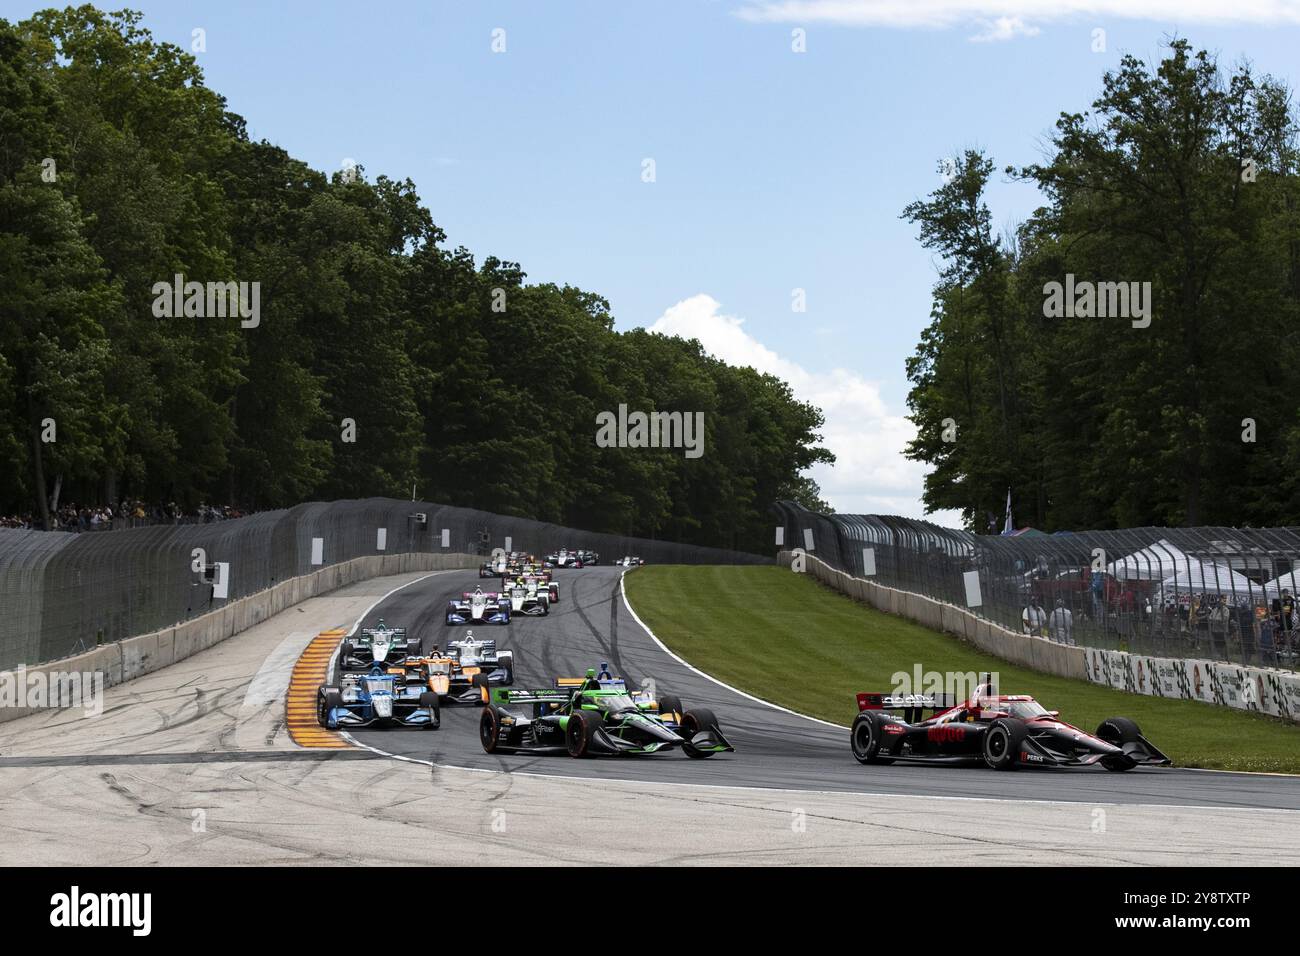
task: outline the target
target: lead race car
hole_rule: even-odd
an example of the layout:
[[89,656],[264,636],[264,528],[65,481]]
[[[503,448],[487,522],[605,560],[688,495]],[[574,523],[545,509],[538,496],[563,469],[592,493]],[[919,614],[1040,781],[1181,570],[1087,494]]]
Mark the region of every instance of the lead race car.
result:
[[[1049,711],[1030,696],[993,695],[988,677],[972,697],[959,704],[941,695],[895,695],[863,693],[856,695],[860,712],[851,726],[851,747],[855,759],[864,764],[889,764],[897,761],[940,762],[982,762],[994,769],[1011,770],[1021,766],[1091,766],[1099,763],[1107,770],[1119,772],[1141,765],[1170,765],[1170,759],[1147,740],[1133,720],[1114,716],[1103,721],[1093,735],[1062,721],[1056,711]],[[921,719],[925,711],[933,712],[930,718]],[[903,711],[902,718],[889,711]]]
[[493,687],[480,718],[480,741],[486,753],[517,752],[567,753],[574,758],[601,755],[645,755],[679,748],[690,757],[703,758],[735,750],[723,735],[712,712],[699,708],[686,711],[678,698],[668,695],[655,699],[647,693],[629,691],[623,679],[609,676],[600,679],[593,668],[583,678],[559,679],[555,688],[532,690]]

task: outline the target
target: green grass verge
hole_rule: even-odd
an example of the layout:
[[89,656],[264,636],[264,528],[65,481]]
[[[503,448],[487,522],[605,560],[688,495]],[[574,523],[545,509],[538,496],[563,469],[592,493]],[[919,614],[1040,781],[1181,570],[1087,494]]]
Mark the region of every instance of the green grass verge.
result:
[[1273,718],[1199,703],[1136,695],[1010,665],[959,640],[861,604],[812,580],[779,567],[649,566],[625,577],[629,600],[639,616],[673,651],[708,674],[757,696],[805,714],[847,725],[856,713],[855,694],[860,691],[890,691],[893,675],[919,663],[924,671],[961,672],[998,671],[1002,693],[1028,693],[1072,723],[1090,731],[1108,716],[1128,716],[1179,766],[1237,770],[1300,773],[1300,726]]

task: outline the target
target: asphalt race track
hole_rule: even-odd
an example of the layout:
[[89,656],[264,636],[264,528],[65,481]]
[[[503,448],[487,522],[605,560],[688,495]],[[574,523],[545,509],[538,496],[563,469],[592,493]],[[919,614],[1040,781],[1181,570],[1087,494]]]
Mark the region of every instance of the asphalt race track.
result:
[[1300,782],[1291,778],[1181,771],[1034,771],[1000,774],[980,768],[860,767],[850,756],[844,732],[749,701],[674,663],[638,626],[617,596],[617,568],[559,572],[563,600],[550,618],[520,620],[491,632],[517,652],[520,682],[548,684],[557,673],[579,673],[603,659],[632,679],[655,676],[664,689],[714,709],[739,752],[696,762],[680,754],[575,761],[566,755],[489,757],[478,747],[476,707],[444,708],[441,731],[396,729],[356,734],[366,745],[408,756],[397,760],[362,749],[304,749],[290,739],[285,700],[297,660],[322,631],[350,627],[363,616],[419,629],[426,647],[444,639],[444,596],[478,582],[471,572],[410,573],[358,582],[302,602],[200,653],[105,691],[100,714],[50,708],[0,725],[0,865],[300,865],[487,864],[549,867],[559,864],[974,865],[1300,865],[1300,850],[1293,847]]
[[[363,746],[444,767],[625,781],[870,794],[1190,807],[1300,809],[1300,780],[1291,777],[1143,767],[1119,775],[1099,768],[1021,770],[1003,774],[978,766],[860,766],[850,754],[846,731],[751,700],[695,672],[663,651],[629,612],[620,590],[621,567],[557,570],[561,600],[546,617],[513,617],[510,625],[473,628],[476,637],[495,637],[499,648],[514,651],[516,687],[549,687],[557,676],[579,676],[604,660],[633,687],[651,678],[660,693],[676,693],[688,708],[701,705],[713,710],[736,752],[695,761],[678,752],[641,757],[610,757],[576,760],[565,755],[485,754],[477,737],[478,707],[445,705],[440,730],[391,729],[354,731],[350,736]],[[391,595],[365,616],[363,627],[382,619],[420,638],[424,651],[462,635],[466,628],[445,626],[444,613],[448,597],[482,584],[487,591],[499,586],[497,580],[479,580],[475,572],[458,572],[427,578]]]

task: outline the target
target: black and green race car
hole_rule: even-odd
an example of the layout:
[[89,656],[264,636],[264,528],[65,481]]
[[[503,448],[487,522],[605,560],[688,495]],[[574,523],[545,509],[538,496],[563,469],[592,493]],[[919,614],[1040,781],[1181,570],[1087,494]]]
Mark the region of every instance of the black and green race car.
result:
[[566,753],[574,757],[651,754],[679,748],[692,758],[705,758],[721,752],[734,752],[710,710],[698,708],[687,711],[677,698],[668,694],[656,699],[642,692],[630,692],[621,678],[598,680],[590,670],[585,679],[561,679],[553,689],[525,690],[506,687],[492,688],[480,719],[480,742],[487,753],[535,752]]

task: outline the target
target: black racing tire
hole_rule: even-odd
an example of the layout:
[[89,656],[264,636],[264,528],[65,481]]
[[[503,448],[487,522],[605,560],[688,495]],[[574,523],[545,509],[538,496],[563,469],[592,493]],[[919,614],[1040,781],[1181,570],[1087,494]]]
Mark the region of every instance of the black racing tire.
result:
[[879,717],[875,712],[865,711],[858,714],[851,726],[850,737],[851,749],[854,757],[859,763],[869,765],[888,765],[893,763],[893,757],[883,757],[879,755],[883,734]]
[[430,709],[432,718],[430,723],[422,725],[422,729],[439,729],[440,725],[440,702],[437,694],[431,691],[426,691],[421,694],[419,701],[419,707],[423,709]]
[[666,694],[659,697],[658,704],[658,711],[660,715],[671,714],[675,723],[679,723],[684,714],[684,707],[680,698],[675,695]]
[[351,642],[345,642],[340,645],[340,650],[337,662],[337,669],[340,673],[346,669],[345,660],[354,653],[354,648]]
[[981,748],[984,761],[988,767],[997,770],[1012,770],[1017,769],[1021,743],[1025,740],[1026,731],[1023,721],[1013,718],[999,718],[993,722],[985,733]]
[[334,709],[342,706],[342,694],[337,688],[321,688],[318,693],[318,722],[323,728],[328,726],[327,719],[329,712]]
[[1121,746],[1126,743],[1139,741],[1141,736],[1140,728],[1135,722],[1127,718],[1119,717],[1112,717],[1106,719],[1099,725],[1095,736],[1116,746]]
[[596,713],[589,711],[577,710],[570,717],[567,723],[565,736],[567,749],[571,757],[578,758],[591,756],[591,745],[595,730],[600,726],[601,718]]
[[484,707],[481,713],[479,725],[479,734],[480,742],[485,752],[492,753],[497,751],[500,740],[500,718],[494,706]]
[[[1121,748],[1127,743],[1141,741],[1141,732],[1139,726],[1131,719],[1120,717],[1111,717],[1103,721],[1098,727],[1096,735],[1101,740]],[[1103,758],[1100,762],[1106,770],[1114,772],[1125,772],[1137,765],[1128,755]]]
[[[718,722],[712,711],[706,709],[698,708],[682,714],[680,734],[689,741],[700,731],[718,727]],[[714,755],[714,751],[701,751],[688,744],[682,748],[687,756],[697,759],[705,759]]]

